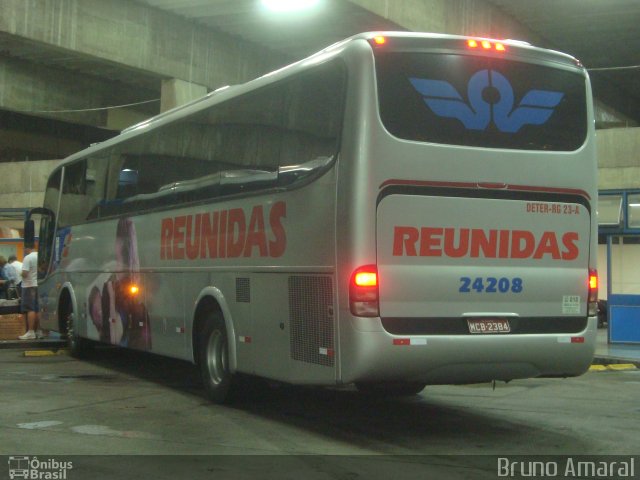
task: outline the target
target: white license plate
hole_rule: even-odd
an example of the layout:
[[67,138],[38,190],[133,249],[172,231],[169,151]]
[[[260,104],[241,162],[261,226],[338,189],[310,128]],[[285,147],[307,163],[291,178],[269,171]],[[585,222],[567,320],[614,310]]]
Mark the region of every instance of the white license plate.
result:
[[507,333],[511,332],[509,321],[505,319],[467,319],[469,330],[471,334],[484,334]]

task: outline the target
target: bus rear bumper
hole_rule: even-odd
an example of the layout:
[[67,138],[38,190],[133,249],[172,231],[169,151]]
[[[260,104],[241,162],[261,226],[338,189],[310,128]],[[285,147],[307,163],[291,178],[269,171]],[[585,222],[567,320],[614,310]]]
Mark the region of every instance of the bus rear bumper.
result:
[[341,379],[343,383],[389,381],[423,382],[427,384],[461,384],[489,382],[494,380],[507,381],[521,378],[544,377],[567,377],[581,375],[587,371],[592,361],[595,349],[597,317],[590,317],[586,329],[580,333],[562,334],[528,334],[520,335],[498,334],[409,336],[396,336],[383,331],[369,331],[351,330],[349,343],[341,348]]

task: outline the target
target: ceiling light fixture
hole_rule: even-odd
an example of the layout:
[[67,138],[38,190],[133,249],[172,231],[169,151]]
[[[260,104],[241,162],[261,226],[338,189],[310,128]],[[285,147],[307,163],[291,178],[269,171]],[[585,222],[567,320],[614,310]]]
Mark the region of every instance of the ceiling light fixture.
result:
[[263,5],[269,9],[273,11],[286,12],[297,11],[310,8],[314,6],[319,3],[319,0],[262,0]]

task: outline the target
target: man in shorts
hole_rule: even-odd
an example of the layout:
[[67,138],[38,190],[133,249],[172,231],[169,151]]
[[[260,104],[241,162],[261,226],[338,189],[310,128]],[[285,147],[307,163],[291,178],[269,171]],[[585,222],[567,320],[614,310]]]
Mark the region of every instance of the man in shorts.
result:
[[25,251],[26,255],[23,261],[22,268],[22,287],[21,310],[25,317],[28,328],[25,334],[18,337],[21,340],[31,340],[44,337],[39,329],[39,311],[37,285],[38,263],[38,254],[33,245],[25,245]]

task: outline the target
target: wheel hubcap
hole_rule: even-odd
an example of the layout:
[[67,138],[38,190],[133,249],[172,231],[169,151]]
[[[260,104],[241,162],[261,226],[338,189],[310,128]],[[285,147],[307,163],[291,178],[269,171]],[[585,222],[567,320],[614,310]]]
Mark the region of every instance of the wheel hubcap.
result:
[[207,364],[210,380],[212,384],[217,385],[221,383],[225,378],[227,374],[227,344],[223,334],[219,330],[215,330],[210,337],[207,346]]

